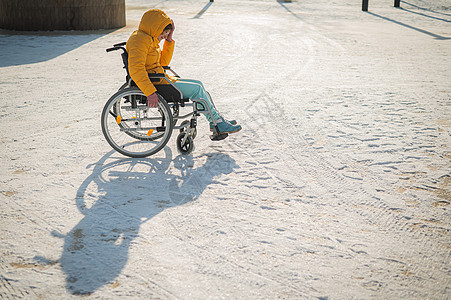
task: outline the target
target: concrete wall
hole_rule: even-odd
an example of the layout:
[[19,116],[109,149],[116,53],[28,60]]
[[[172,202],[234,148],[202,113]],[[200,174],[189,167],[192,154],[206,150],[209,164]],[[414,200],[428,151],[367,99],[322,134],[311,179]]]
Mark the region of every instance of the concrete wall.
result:
[[0,0],[0,28],[14,30],[84,30],[107,29],[123,27],[126,23],[125,12],[125,0]]

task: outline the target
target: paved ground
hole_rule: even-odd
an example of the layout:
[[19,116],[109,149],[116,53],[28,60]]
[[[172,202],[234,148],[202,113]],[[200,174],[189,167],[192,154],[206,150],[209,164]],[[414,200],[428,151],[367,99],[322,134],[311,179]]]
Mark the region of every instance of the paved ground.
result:
[[[128,0],[127,27],[114,31],[24,34],[0,31],[0,118],[3,173],[0,177],[0,231],[0,298],[128,298],[193,299],[216,298],[249,299],[299,298],[314,299],[449,299],[450,289],[450,205],[451,113],[450,106],[451,2],[436,1],[432,4],[419,0],[401,2],[402,9],[394,9],[392,1],[370,1],[370,12],[362,13],[360,1],[215,1],[158,1]],[[173,137],[163,152],[146,159],[128,159],[111,150],[100,130],[100,113],[105,102],[120,86],[125,76],[118,53],[107,54],[104,49],[127,38],[136,27],[143,12],[154,6],[164,10],[175,20],[177,45],[172,65],[182,76],[202,80],[225,115],[237,119],[245,129],[218,144],[208,140],[208,124],[201,121],[194,154],[188,157],[178,155]]]

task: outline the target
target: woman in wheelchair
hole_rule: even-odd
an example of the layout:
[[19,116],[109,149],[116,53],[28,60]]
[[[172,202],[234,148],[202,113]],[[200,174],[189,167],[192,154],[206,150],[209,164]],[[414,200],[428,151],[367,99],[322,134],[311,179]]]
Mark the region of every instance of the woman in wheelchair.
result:
[[[173,54],[175,43],[173,39],[173,35],[175,28],[174,22],[162,11],[157,9],[153,9],[146,12],[143,16],[139,25],[139,29],[132,34],[126,44],[126,49],[128,53],[128,65],[130,77],[147,97],[147,105],[150,107],[157,107],[159,99],[156,93],[157,89],[149,78],[149,73],[165,73],[164,67],[169,65]],[[200,81],[176,78],[169,75],[166,75],[182,93],[184,98],[197,99],[204,99],[210,107],[211,113],[203,113],[210,123],[210,130],[216,133],[232,133],[240,131],[243,128],[233,120],[229,121],[222,117],[216,109],[209,94]],[[166,79],[161,79],[155,84],[167,84]],[[162,51],[159,44],[164,39],[164,44]],[[213,115],[215,122],[211,119]]]

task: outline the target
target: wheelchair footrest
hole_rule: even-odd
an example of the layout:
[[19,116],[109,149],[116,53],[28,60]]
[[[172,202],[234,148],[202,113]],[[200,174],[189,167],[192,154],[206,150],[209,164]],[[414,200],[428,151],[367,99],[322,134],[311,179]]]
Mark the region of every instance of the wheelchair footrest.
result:
[[228,133],[216,133],[209,137],[213,141],[218,141],[223,140],[228,137]]

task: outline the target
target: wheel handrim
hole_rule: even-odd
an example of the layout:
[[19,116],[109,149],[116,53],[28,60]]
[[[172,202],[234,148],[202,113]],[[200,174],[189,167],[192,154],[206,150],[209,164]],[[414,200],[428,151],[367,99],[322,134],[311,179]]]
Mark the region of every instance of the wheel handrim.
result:
[[[122,90],[114,95],[108,102],[104,109],[102,116],[102,129],[107,140],[114,149],[125,155],[133,157],[143,157],[154,154],[163,148],[169,139],[172,132],[172,116],[168,107],[164,99],[161,99],[157,109],[149,108],[145,104],[140,104],[134,109],[131,104],[130,97],[135,96],[145,97],[141,91],[135,88]],[[164,131],[157,131],[159,129]]]

